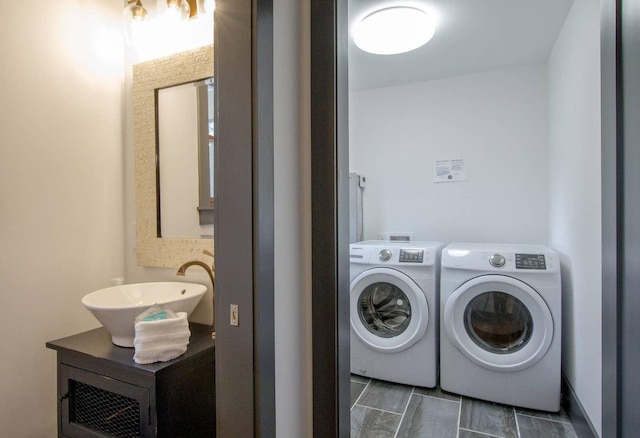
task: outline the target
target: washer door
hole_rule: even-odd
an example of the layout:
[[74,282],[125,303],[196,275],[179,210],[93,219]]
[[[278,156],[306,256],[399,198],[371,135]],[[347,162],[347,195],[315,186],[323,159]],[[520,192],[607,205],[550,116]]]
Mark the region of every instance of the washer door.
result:
[[553,338],[553,321],[551,313],[546,303],[536,291],[525,283],[514,278],[501,275],[485,275],[474,278],[458,287],[447,300],[444,308],[443,323],[448,338],[468,359],[485,368],[496,371],[517,371],[525,369],[537,363],[547,353]]
[[352,330],[362,342],[377,351],[389,353],[401,351],[410,347],[423,337],[428,325],[428,307],[425,294],[412,279],[402,272],[388,268],[373,268],[363,272],[352,281],[350,291],[350,317]]

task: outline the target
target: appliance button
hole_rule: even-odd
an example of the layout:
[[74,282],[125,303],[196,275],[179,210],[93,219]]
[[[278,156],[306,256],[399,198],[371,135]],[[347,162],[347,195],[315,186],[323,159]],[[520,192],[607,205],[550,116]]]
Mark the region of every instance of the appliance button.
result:
[[379,252],[379,259],[382,261],[386,261],[390,260],[392,256],[392,252],[388,249],[384,249]]
[[505,258],[501,255],[499,254],[495,254],[491,256],[490,255],[489,260],[490,264],[495,267],[500,267],[504,266],[505,262]]

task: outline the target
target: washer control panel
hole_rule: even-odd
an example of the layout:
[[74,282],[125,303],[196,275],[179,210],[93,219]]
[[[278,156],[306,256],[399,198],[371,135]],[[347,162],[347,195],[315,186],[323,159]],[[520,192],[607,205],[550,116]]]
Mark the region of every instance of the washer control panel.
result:
[[515,259],[516,269],[542,270],[546,270],[545,256],[541,254],[515,254]]
[[393,266],[433,266],[439,262],[439,254],[443,244],[439,242],[424,241],[408,242],[369,241],[350,243],[350,264],[359,264]]
[[400,249],[399,258],[399,263],[423,263],[424,257],[424,249]]

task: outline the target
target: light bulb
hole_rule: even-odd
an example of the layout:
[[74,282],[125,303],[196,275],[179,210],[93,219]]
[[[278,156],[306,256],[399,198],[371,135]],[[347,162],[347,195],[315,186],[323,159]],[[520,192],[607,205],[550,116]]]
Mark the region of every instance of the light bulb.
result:
[[168,20],[175,21],[179,21],[188,20],[190,17],[190,6],[186,0],[166,0],[164,11],[162,13]]
[[140,0],[136,1],[130,1],[128,5],[123,9],[123,15],[125,19],[133,20],[138,22],[146,20],[147,11],[142,4]]

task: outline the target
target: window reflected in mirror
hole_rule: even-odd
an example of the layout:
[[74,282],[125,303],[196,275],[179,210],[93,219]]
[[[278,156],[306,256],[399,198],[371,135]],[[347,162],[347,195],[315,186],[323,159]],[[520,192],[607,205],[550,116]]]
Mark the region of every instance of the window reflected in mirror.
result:
[[213,234],[214,181],[213,166],[214,131],[213,126],[214,90],[213,77],[204,80],[173,86],[157,90],[157,128],[158,132],[157,157],[157,236],[166,238],[207,237]]

